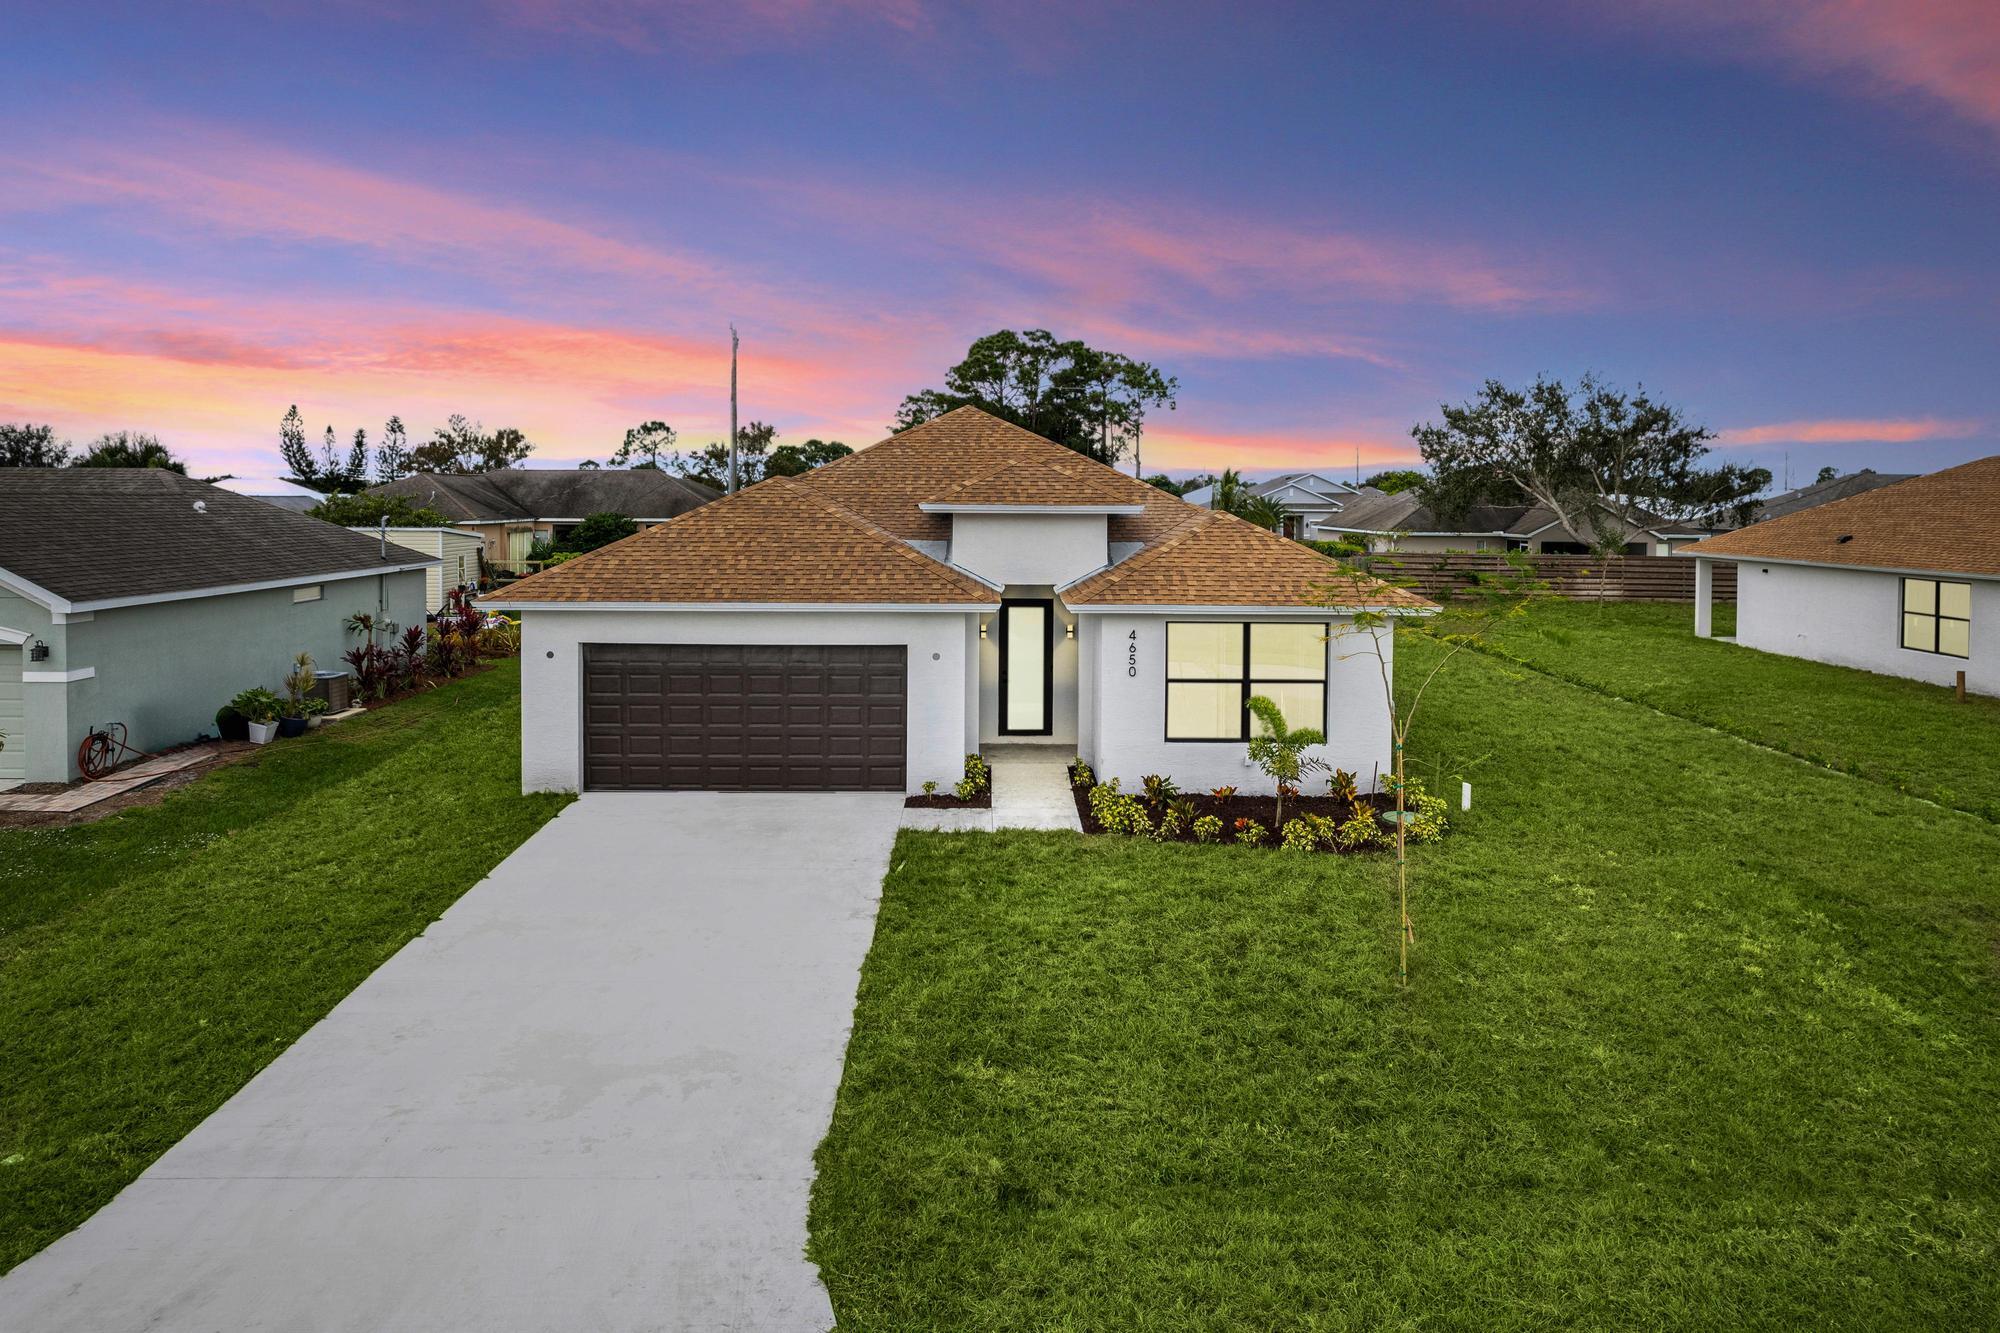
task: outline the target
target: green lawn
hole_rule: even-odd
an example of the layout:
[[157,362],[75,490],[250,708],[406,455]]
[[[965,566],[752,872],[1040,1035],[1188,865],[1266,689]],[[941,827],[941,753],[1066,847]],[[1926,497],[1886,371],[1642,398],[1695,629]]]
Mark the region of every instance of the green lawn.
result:
[[[2000,822],[2000,699],[1975,696],[1958,705],[1949,689],[1694,638],[1691,606],[1550,601],[1493,636],[1493,647],[1534,668],[1623,699],[1640,702],[1795,755]],[[1733,607],[1719,607],[1716,633],[1734,633]]]
[[0,831],[0,1272],[11,1267],[87,1217],[252,1076],[566,803],[564,797],[519,795],[517,661],[431,693],[276,746],[252,763],[222,769],[151,808],[134,809],[90,826]]
[[[902,834],[886,885],[833,1126],[820,1151],[809,1244],[846,1329],[1967,1328],[2000,1304],[2000,828],[1492,658],[1466,654],[1433,687],[1412,751],[1477,757],[1478,804],[1446,843],[1413,856],[1417,942],[1409,990],[1397,990],[1390,862],[1043,834]],[[1706,645],[1742,677],[1795,664]],[[1407,683],[1440,649],[1405,634],[1400,665]],[[1634,631],[1636,648],[1673,658],[1687,646]],[[1876,683],[1845,673],[1828,679],[1865,695]],[[1828,698],[1828,711],[1858,719],[1860,704]]]

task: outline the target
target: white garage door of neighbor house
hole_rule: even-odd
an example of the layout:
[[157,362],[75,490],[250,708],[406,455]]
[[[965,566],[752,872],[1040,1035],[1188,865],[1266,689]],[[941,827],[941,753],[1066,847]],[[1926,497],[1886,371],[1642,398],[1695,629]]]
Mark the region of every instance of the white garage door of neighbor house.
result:
[[25,779],[27,758],[23,700],[22,671],[23,652],[20,648],[0,646],[0,741],[4,741],[4,749],[0,749],[0,781],[18,781]]

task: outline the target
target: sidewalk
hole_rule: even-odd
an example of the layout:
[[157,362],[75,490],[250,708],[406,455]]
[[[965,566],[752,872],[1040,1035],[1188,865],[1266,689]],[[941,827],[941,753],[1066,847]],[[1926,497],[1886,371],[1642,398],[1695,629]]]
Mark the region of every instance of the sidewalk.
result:
[[902,827],[954,831],[991,831],[1002,828],[1019,828],[1081,831],[1066,771],[1073,753],[1060,747],[1041,745],[1000,745],[987,747],[984,752],[993,774],[992,807],[985,810],[905,809]]

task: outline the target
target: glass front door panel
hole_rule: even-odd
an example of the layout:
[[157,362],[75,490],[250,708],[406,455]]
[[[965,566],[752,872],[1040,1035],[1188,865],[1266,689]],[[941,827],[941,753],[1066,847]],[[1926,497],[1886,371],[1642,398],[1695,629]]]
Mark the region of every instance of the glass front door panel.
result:
[[1043,605],[1005,605],[1004,647],[1006,669],[1003,729],[1010,732],[1039,733],[1048,731],[1047,700],[1049,636],[1048,631],[1050,609]]

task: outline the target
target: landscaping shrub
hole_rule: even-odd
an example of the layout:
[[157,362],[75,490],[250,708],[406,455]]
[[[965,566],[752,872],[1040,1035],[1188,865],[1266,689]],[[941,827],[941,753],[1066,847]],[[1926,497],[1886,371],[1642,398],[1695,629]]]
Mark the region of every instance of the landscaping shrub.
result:
[[1139,797],[1120,792],[1118,780],[1114,779],[1111,783],[1098,785],[1090,790],[1089,799],[1093,814],[1099,824],[1108,832],[1139,836],[1152,833],[1153,823]]
[[1295,817],[1284,824],[1280,833],[1280,842],[1285,849],[1299,851],[1312,851],[1316,849],[1319,841],[1318,834],[1306,817]]
[[1197,841],[1201,843],[1216,843],[1222,839],[1223,822],[1219,816],[1210,815],[1200,817],[1193,821],[1192,830]]
[[1424,843],[1436,843],[1442,839],[1448,827],[1448,804],[1444,799],[1426,791],[1420,780],[1412,778],[1408,781],[1405,796],[1407,809],[1414,813],[1407,829],[1409,840]]
[[1269,833],[1262,824],[1253,819],[1241,818],[1236,821],[1234,826],[1237,841],[1241,844],[1255,846],[1265,842]]
[[1091,767],[1078,756],[1070,767],[1070,779],[1073,787],[1080,790],[1087,790],[1095,785],[1095,778]]
[[1354,813],[1337,827],[1336,843],[1342,850],[1357,851],[1385,843],[1388,838],[1372,808],[1357,806]]
[[964,777],[955,786],[954,790],[959,799],[969,801],[990,790],[991,782],[990,767],[979,754],[973,753],[965,757]]

